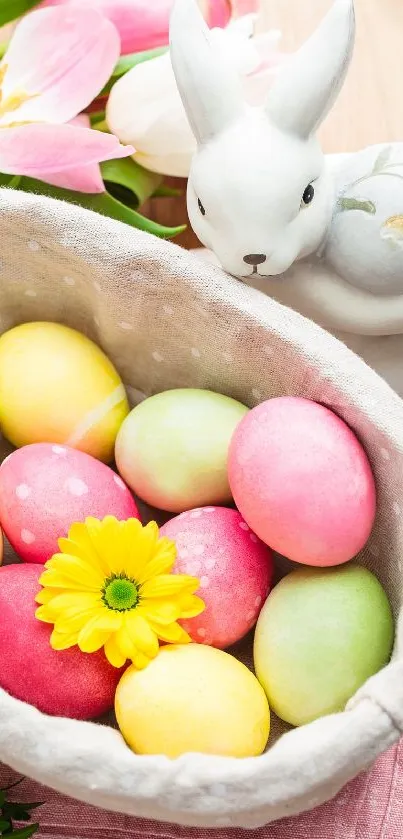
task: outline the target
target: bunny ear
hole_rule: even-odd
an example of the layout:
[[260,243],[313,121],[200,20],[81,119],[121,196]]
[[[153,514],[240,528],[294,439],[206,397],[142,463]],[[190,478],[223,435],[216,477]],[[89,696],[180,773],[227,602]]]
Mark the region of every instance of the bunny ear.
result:
[[267,105],[267,111],[272,121],[280,128],[306,138],[315,131],[326,115],[335,101],[344,81],[353,51],[355,30],[354,0],[335,0],[334,4],[316,31],[304,45],[289,59],[283,65],[271,89]]
[[214,137],[234,121],[242,110],[242,99],[240,89],[240,81],[235,72],[221,57],[195,0],[176,0],[170,19],[170,56],[178,88],[193,132],[198,143],[203,143]]

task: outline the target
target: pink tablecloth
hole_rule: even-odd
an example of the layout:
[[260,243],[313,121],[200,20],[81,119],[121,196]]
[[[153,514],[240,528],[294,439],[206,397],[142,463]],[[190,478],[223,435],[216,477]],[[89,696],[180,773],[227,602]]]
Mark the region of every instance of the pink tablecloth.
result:
[[[403,739],[399,745],[380,758],[369,772],[361,774],[356,780],[343,789],[333,801],[299,817],[286,819],[255,831],[244,831],[231,829],[209,830],[198,830],[134,819],[87,806],[60,795],[33,782],[26,780],[12,792],[16,801],[45,801],[45,805],[34,814],[41,826],[37,839],[61,839],[66,836],[72,839],[253,839],[332,839],[403,839]],[[16,778],[15,774],[5,767],[0,766],[0,788]]]

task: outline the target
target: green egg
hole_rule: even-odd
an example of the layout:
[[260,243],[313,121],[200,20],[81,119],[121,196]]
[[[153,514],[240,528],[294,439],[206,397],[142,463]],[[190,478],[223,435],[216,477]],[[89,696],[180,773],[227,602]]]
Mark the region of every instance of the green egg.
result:
[[148,398],[133,409],[121,427],[116,443],[115,456],[119,472],[135,493],[147,503],[160,509],[177,513],[197,507],[215,504],[224,505],[231,502],[232,498],[227,475],[227,464],[229,444],[236,427],[249,409],[234,399],[211,391],[191,388],[169,390]]
[[352,562],[346,565],[330,568],[306,568],[294,571],[284,578],[271,592],[260,614],[255,633],[254,656],[256,674],[264,689],[272,709],[281,719],[297,727],[329,713],[342,711],[348,701],[365,681],[388,663],[391,654],[394,635],[393,617],[387,596],[378,580],[370,571]]

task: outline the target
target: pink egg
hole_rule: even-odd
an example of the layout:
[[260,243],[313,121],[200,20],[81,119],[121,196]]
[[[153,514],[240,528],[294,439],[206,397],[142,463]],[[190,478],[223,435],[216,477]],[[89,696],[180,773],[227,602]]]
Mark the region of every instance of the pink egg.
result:
[[197,593],[205,601],[206,609],[200,616],[180,622],[194,641],[207,644],[223,649],[241,639],[254,625],[268,593],[273,573],[273,561],[271,552],[250,529],[237,510],[219,507],[204,507],[180,514],[162,527],[161,534],[175,541],[178,551],[175,572],[193,575],[200,578],[200,588]]
[[113,705],[116,688],[123,671],[115,669],[107,662],[103,650],[93,654],[84,654],[76,647],[63,651],[53,651],[49,642],[52,627],[41,622],[35,616],[36,605],[35,597],[41,588],[38,581],[43,569],[42,565],[12,565],[0,568],[0,604],[1,626],[0,663],[0,686],[14,697],[35,706],[44,713],[78,719],[93,719],[107,712]]
[[229,454],[229,480],[235,502],[247,522],[260,538],[278,552],[295,561],[315,566],[332,566],[348,561],[362,549],[368,540],[374,521],[376,509],[376,495],[374,479],[368,459],[361,445],[349,427],[329,409],[307,399],[292,397],[281,397],[264,402],[248,413],[238,425],[231,442]]
[[120,520],[125,520],[131,517],[139,518],[138,510],[130,492],[120,477],[107,466],[86,453],[64,446],[39,443],[22,447],[11,454],[0,467],[0,523],[7,537],[20,558],[27,562],[44,563],[58,550],[57,538],[66,536],[72,523],[82,521],[88,516],[103,518],[110,513]]

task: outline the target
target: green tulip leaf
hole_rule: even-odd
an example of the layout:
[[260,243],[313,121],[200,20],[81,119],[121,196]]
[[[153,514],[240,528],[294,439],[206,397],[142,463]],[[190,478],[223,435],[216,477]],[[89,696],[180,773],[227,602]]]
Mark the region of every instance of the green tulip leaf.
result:
[[182,189],[172,187],[168,185],[162,183],[154,192],[154,197],[180,197],[183,193]]
[[151,60],[160,56],[167,52],[167,47],[163,47],[126,55],[121,57],[118,61],[115,67],[111,77],[99,95],[104,96],[108,94],[117,80],[134,67],[146,61]]
[[40,0],[0,0],[0,27],[10,22],[15,20],[28,12],[39,4]]
[[[18,187],[19,191],[35,194],[40,194],[70,203],[122,222],[141,230],[148,232],[161,238],[174,238],[186,229],[186,225],[171,227],[161,225],[143,216],[107,192],[96,194],[81,193],[49,185],[41,181],[26,177],[21,177]],[[0,186],[10,186],[10,176],[0,174]]]
[[36,832],[39,828],[39,823],[36,823],[20,829],[14,830],[6,835],[12,839],[30,839]]
[[91,127],[95,127],[100,123],[102,124],[105,120],[105,110],[100,110],[89,113],[88,115],[90,119],[90,123]]
[[2,833],[10,829],[11,825],[10,826],[10,822],[6,821],[0,820],[0,833]]
[[[111,193],[118,199],[122,198],[124,203],[137,207],[142,204],[152,195],[153,195],[162,182],[163,176],[151,172],[143,168],[131,158],[107,161],[101,164],[101,170],[103,179]],[[117,192],[110,188],[110,184],[118,188]],[[128,190],[129,196],[124,195]],[[123,192],[119,191],[123,188]]]
[[30,811],[42,806],[43,802],[31,803],[18,803],[6,801],[1,808],[3,817],[8,820],[25,821],[29,821],[31,817]]

